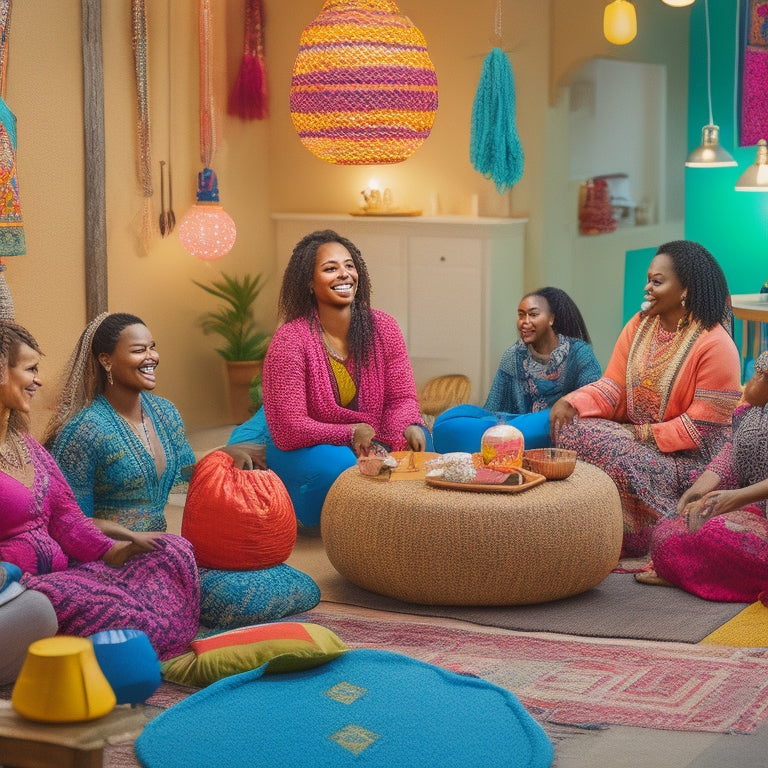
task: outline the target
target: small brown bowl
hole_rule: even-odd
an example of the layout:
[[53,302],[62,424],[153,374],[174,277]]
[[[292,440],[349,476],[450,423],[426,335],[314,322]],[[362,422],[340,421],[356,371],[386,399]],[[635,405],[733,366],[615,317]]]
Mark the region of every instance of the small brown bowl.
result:
[[523,466],[527,469],[542,475],[549,480],[564,479],[571,475],[575,468],[577,456],[576,451],[557,448],[542,448],[526,450],[523,455]]

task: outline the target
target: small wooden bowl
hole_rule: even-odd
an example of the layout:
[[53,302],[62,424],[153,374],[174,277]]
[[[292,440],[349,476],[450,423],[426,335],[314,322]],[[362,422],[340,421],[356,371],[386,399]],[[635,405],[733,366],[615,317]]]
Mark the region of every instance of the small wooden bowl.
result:
[[564,479],[571,475],[575,468],[577,456],[576,451],[557,448],[542,448],[526,450],[523,455],[523,466],[531,471],[541,474],[549,480]]

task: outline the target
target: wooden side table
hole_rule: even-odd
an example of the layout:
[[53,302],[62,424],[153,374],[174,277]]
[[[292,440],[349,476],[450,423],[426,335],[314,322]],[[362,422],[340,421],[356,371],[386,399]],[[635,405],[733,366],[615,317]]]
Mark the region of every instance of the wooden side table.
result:
[[[731,295],[733,315],[742,321],[742,337],[740,349],[740,354],[743,362],[750,358],[755,358],[760,353],[761,323],[768,323],[768,294],[759,293],[753,294]],[[749,343],[749,330],[750,324],[754,324],[754,330],[751,349]]]
[[0,764],[9,768],[103,768],[104,747],[109,739],[119,736],[136,738],[148,722],[142,707],[119,706],[102,718],[84,723],[62,724],[37,723],[23,718],[12,708],[10,701],[0,701]]

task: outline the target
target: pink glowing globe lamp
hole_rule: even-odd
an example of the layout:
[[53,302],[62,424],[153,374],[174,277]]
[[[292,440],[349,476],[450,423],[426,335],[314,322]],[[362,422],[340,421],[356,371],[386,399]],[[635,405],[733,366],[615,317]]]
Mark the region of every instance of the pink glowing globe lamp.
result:
[[184,214],[179,227],[179,238],[182,245],[189,254],[208,261],[218,259],[228,254],[233,248],[236,238],[236,227],[233,220],[220,204],[216,174],[210,168],[205,168],[198,176],[197,202]]

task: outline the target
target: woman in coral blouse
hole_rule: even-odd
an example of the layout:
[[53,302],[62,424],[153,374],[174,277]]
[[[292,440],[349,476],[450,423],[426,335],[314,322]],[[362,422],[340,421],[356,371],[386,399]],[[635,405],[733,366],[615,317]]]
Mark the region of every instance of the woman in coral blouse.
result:
[[722,323],[730,321],[727,281],[715,258],[700,244],[689,241],[674,241],[661,246],[650,264],[642,311],[626,323],[602,378],[561,398],[550,411],[553,436],[560,446],[577,450],[579,458],[601,467],[614,479],[621,496],[624,518],[624,555],[639,555],[648,551],[650,532],[658,519],[673,515],[678,499],[730,437],[732,413],[740,397],[740,362],[735,343]]
[[266,465],[278,474],[291,496],[298,520],[304,527],[317,527],[324,499],[333,481],[377,440],[391,450],[431,450],[431,438],[422,421],[415,383],[402,333],[393,317],[370,307],[371,285],[366,265],[356,245],[332,230],[310,233],[297,244],[284,273],[279,302],[280,317],[285,323],[277,329],[265,358],[263,376],[264,409],[234,431],[229,443],[266,441]]

